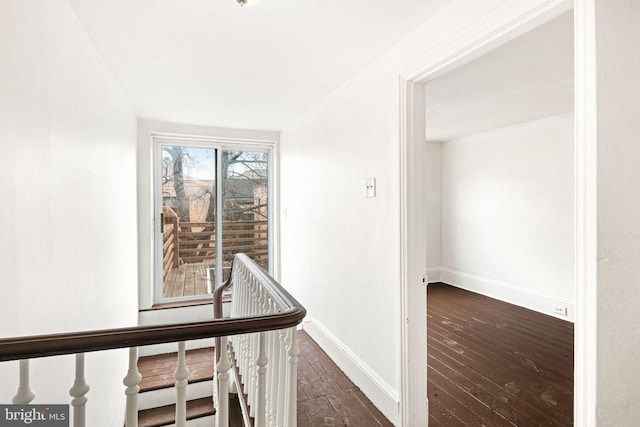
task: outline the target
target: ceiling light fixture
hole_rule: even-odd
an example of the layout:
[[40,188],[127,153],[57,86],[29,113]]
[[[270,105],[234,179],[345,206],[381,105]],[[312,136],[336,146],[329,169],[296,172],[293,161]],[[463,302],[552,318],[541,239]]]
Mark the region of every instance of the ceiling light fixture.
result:
[[241,6],[242,7],[249,7],[253,6],[261,1],[262,0],[232,0]]

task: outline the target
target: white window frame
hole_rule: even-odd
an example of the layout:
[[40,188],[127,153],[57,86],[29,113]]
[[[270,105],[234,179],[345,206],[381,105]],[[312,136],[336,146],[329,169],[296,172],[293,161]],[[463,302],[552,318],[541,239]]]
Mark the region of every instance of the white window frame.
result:
[[[194,301],[208,299],[208,294],[185,297],[171,298],[164,298],[163,294],[162,265],[158,260],[162,260],[162,242],[158,237],[160,233],[160,215],[162,211],[162,195],[160,178],[161,156],[163,146],[184,146],[217,149],[217,165],[220,165],[222,151],[245,151],[264,152],[268,153],[268,187],[267,191],[268,201],[267,211],[268,217],[268,269],[273,276],[277,277],[278,256],[277,231],[277,178],[277,168],[276,141],[270,140],[235,138],[151,132],[151,155],[152,165],[151,169],[152,201],[152,219],[153,229],[151,237],[153,249],[151,261],[153,289],[152,293],[153,305]],[[218,166],[216,173],[216,182],[217,194],[221,194],[220,190],[222,185],[221,170]],[[216,263],[216,281],[220,281],[222,277],[222,263]],[[221,201],[218,197],[216,215],[221,215]],[[221,256],[222,246],[216,244],[216,257]],[[216,233],[216,240],[222,242],[221,236]],[[222,228],[218,227],[215,232],[221,234]]]

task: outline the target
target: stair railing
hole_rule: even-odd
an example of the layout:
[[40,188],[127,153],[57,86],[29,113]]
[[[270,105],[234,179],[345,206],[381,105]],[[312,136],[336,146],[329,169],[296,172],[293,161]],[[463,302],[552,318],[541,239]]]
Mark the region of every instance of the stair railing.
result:
[[[296,337],[296,325],[286,327],[266,329],[262,331],[250,331],[232,336],[228,340],[224,336],[216,347],[222,350],[217,358],[218,390],[225,390],[228,385],[228,371],[232,371],[234,384],[237,389],[245,425],[257,427],[275,426],[296,427],[297,377],[297,369],[299,350]],[[230,315],[230,319],[280,316],[300,304],[255,262],[244,254],[237,254],[234,259],[231,276],[228,282],[216,290],[214,297],[214,318],[220,318],[222,314],[221,296],[226,289],[233,287]],[[225,423],[227,419],[222,401],[218,411],[220,415],[218,427],[227,427]]]
[[[84,354],[91,352],[124,348],[129,348],[129,369],[124,379],[126,399],[126,427],[138,427],[137,400],[141,376],[137,369],[138,347],[156,344],[179,343],[179,360],[184,360],[184,341],[217,337],[217,349],[233,348],[226,344],[228,337],[241,336],[258,343],[258,354],[254,348],[240,346],[246,354],[257,355],[257,390],[264,394],[274,386],[268,382],[282,379],[268,368],[267,348],[272,349],[273,344],[268,344],[264,338],[252,337],[286,336],[288,340],[284,350],[288,356],[289,367],[278,372],[287,372],[287,383],[294,384],[293,391],[284,391],[292,401],[286,403],[269,398],[259,397],[251,404],[254,411],[260,410],[254,425],[258,427],[268,425],[263,422],[274,405],[284,405],[289,412],[284,422],[270,425],[295,427],[295,390],[297,355],[297,347],[295,343],[295,328],[304,318],[306,311],[297,301],[254,262],[241,253],[234,262],[232,276],[223,287],[243,289],[246,277],[252,284],[251,292],[258,292],[262,299],[274,305],[274,309],[263,313],[247,300],[232,296],[234,316],[222,319],[222,286],[214,294],[214,310],[217,314],[213,320],[154,326],[143,326],[9,338],[0,339],[0,362],[18,360],[19,364],[19,382],[17,392],[12,402],[16,404],[30,404],[36,397],[30,386],[29,359],[74,354],[76,375],[69,393],[72,398],[73,427],[86,427],[85,410],[89,388],[84,376]],[[224,359],[228,351],[221,351],[216,365],[217,399],[216,403],[218,426],[228,424],[228,400],[230,360],[226,358],[227,368]],[[186,421],[183,409],[185,400],[184,393],[188,371],[184,365],[179,363],[175,373],[177,395],[176,426],[184,426]],[[234,272],[236,268],[243,271],[242,279]],[[241,300],[244,308],[238,309]]]

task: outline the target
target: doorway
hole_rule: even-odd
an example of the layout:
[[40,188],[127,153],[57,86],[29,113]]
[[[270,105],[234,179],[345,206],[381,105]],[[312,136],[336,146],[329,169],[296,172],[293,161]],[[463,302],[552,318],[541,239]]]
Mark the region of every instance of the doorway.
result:
[[[551,20],[573,9],[574,1],[547,2],[542,0],[520,5],[512,10],[492,14],[473,28],[469,28],[465,35],[440,46],[427,53],[400,76],[400,149],[401,211],[402,325],[401,414],[404,425],[411,425],[417,420],[412,414],[426,415],[426,367],[414,361],[426,360],[426,351],[417,342],[425,342],[426,326],[420,322],[426,317],[426,305],[415,301],[426,297],[425,288],[419,286],[427,280],[427,240],[425,176],[425,105],[423,84],[442,75]],[[594,359],[590,356],[595,344],[588,338],[596,336],[595,320],[587,315],[593,310],[595,298],[595,273],[593,253],[593,240],[596,232],[592,199],[594,188],[594,173],[589,167],[594,155],[593,142],[596,134],[588,119],[593,116],[595,107],[592,65],[593,40],[592,9],[589,2],[576,1],[574,14],[576,25],[576,95],[574,160],[576,165],[575,176],[575,277],[576,331],[575,422],[579,425],[586,424],[594,419]]]
[[[575,312],[574,138],[573,13],[566,13],[443,75],[424,83],[428,169],[439,174],[427,174],[427,252],[430,282],[439,282],[561,319],[568,324],[558,335],[543,336],[536,329],[522,335],[521,327],[532,319],[525,316],[498,316],[494,330],[474,319],[489,318],[490,313],[476,310],[465,312],[451,311],[451,323],[429,323],[429,395],[434,407],[443,405],[442,397],[448,390],[453,413],[430,412],[441,417],[463,414],[466,421],[475,416],[478,424],[488,415],[516,423],[524,415],[542,421],[550,413],[558,425],[571,425],[573,400],[573,323]],[[452,368],[453,378],[437,383],[432,380],[440,378],[436,367],[455,365],[459,353],[441,353],[436,346],[450,342],[469,344],[464,353],[476,355],[475,359],[464,359],[462,364],[476,363],[476,372],[485,374],[477,385],[478,393],[491,388],[496,366],[481,360],[498,359],[511,368],[502,371],[508,387],[500,389],[500,396],[509,402],[486,400],[487,413],[465,412],[468,402],[458,383],[467,379],[463,372]],[[528,411],[536,399],[530,398],[520,407],[520,394],[537,381],[550,399],[540,400],[537,410]],[[488,357],[484,347],[474,345],[476,335],[497,340]],[[534,342],[546,342],[538,348],[523,345],[528,337]],[[557,367],[556,382],[544,375]],[[550,367],[548,358],[558,358],[557,366]],[[429,302],[429,306],[437,312],[440,307]],[[526,319],[517,324],[506,319]]]
[[237,253],[245,253],[270,272],[272,264],[270,230],[270,150],[263,147],[239,146],[232,147],[212,141],[193,141],[177,139],[155,139],[155,199],[157,224],[155,238],[155,267],[156,275],[154,300],[158,303],[195,300],[205,298],[229,276],[233,256]]

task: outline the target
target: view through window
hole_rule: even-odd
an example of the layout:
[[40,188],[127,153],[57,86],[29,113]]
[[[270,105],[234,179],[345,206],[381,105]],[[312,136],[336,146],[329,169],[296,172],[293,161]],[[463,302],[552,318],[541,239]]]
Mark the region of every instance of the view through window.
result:
[[267,270],[269,266],[268,217],[269,153],[265,151],[239,151],[208,147],[180,145],[161,145],[159,178],[162,206],[161,223],[159,241],[162,247],[161,260],[163,300],[206,295],[229,276],[233,254],[244,252]]

